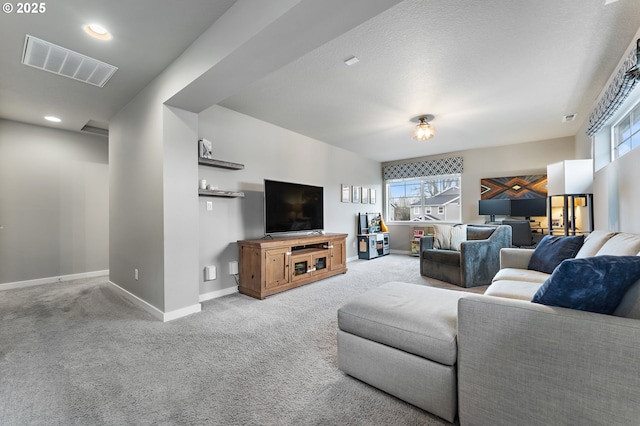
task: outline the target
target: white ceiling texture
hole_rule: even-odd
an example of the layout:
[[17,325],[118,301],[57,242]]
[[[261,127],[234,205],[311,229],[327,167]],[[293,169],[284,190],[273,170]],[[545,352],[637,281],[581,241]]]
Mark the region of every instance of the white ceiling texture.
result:
[[[389,8],[318,46],[310,49],[281,67],[254,78],[217,103],[228,108],[379,161],[388,161],[482,147],[534,141],[575,135],[640,26],[640,0],[407,0],[389,3]],[[44,125],[41,117],[57,106],[72,118],[64,121],[64,128],[79,130],[89,119],[104,123],[162,70],[235,1],[177,0],[116,0],[107,1],[59,0],[60,7],[42,19],[17,19],[17,15],[3,15],[0,24],[0,117]],[[30,34],[120,67],[102,90],[20,65],[20,60],[25,34]],[[94,41],[82,37],[76,28],[95,15],[105,16],[104,22],[117,37],[108,44],[96,46]],[[412,140],[410,119],[421,114],[433,114],[436,137],[423,143]],[[312,12],[322,0],[300,0]],[[349,67],[343,62],[355,55],[360,61]],[[562,123],[563,115],[577,114],[575,121]]]

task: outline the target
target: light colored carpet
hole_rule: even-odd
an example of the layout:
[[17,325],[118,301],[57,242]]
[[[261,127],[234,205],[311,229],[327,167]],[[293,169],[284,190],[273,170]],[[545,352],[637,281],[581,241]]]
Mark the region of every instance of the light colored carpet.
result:
[[337,369],[336,310],[354,296],[389,281],[401,281],[460,289],[454,286],[420,277],[417,257],[391,255],[369,261],[359,260],[348,263],[348,273],[269,297],[263,301],[236,294],[203,303],[203,312],[163,324],[115,293],[104,277],[0,292],[0,425],[442,425],[448,423],[350,377]]

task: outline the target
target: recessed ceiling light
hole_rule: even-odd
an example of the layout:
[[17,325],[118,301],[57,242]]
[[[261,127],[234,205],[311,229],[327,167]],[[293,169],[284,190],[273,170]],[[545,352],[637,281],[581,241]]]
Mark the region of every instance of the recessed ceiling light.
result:
[[359,60],[357,57],[353,56],[352,57],[344,61],[344,62],[347,66],[351,66],[359,62]]
[[55,122],[57,123],[61,122],[61,119],[57,117],[53,116],[45,116],[44,118],[49,121],[51,122]]
[[111,40],[112,36],[105,28],[100,25],[96,24],[88,24],[83,27],[84,31],[91,36],[97,39],[102,40]]

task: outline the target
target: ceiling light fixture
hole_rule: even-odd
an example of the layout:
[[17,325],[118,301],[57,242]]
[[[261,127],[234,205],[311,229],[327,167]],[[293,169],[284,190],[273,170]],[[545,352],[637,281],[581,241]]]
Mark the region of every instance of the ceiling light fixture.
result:
[[353,56],[343,62],[348,66],[351,66],[359,62],[359,59],[355,56]]
[[53,116],[45,116],[44,118],[49,121],[52,122],[58,123],[61,122],[61,119],[57,117]]
[[433,138],[435,135],[435,129],[429,122],[435,119],[433,115],[428,114],[413,118],[411,121],[415,122],[418,121],[419,123],[415,128],[413,132],[412,137],[414,140],[423,141]]
[[105,28],[100,25],[96,24],[89,24],[84,26],[83,27],[84,31],[89,35],[94,38],[101,40],[111,40],[112,36]]

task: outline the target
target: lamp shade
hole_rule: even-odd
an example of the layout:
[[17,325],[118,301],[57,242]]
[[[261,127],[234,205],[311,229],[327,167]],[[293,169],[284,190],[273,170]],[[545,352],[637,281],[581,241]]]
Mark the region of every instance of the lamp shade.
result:
[[423,141],[430,139],[435,136],[435,130],[433,126],[429,124],[429,120],[433,118],[433,116],[426,116],[419,118],[420,123],[416,126],[413,132],[412,137],[414,140]]
[[548,196],[552,196],[570,194],[588,194],[593,193],[593,159],[585,159],[583,160],[566,160],[556,163],[551,164],[547,166],[547,184]]

